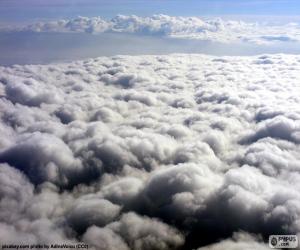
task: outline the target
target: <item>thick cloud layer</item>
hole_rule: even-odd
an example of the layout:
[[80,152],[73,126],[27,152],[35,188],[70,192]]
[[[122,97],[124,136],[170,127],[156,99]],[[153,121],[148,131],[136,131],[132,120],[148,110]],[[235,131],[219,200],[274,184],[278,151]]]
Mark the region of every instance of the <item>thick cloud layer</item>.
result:
[[[263,44],[300,41],[299,28],[299,23],[276,24],[260,23],[253,23],[241,21],[228,21],[220,19],[204,19],[197,17],[184,17],[161,15],[154,15],[149,17],[129,16],[119,15],[110,20],[106,20],[99,17],[80,17],[68,20],[63,19],[61,20],[45,22],[40,22],[17,28],[17,30],[25,31],[44,32],[74,32],[99,33],[108,32],[141,34],[145,35],[166,36],[170,37],[196,39],[219,42],[245,42]],[[4,27],[2,30],[13,29]]]
[[218,57],[199,55],[170,55],[166,56],[127,56],[105,57],[63,64],[0,67],[0,106],[1,114],[0,133],[0,243],[68,243],[85,242],[95,249],[267,249],[265,242],[270,234],[300,234],[300,134],[299,85],[300,56],[279,55],[248,57]]

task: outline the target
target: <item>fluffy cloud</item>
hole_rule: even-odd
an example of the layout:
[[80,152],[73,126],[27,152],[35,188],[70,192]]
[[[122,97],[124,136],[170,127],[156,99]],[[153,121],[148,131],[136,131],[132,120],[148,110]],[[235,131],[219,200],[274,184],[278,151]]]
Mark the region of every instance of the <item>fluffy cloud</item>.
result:
[[83,241],[95,249],[224,249],[264,249],[269,234],[300,234],[300,186],[299,129],[300,113],[298,105],[300,57],[291,55],[267,55],[251,57],[216,57],[200,55],[169,55],[165,56],[121,56],[96,58],[62,64],[1,67],[0,130],[1,134],[0,149],[0,241],[7,243],[75,243]]
[[0,196],[1,200],[0,205],[1,208],[0,213],[1,221],[3,222],[10,223],[19,219],[16,215],[20,214],[29,204],[31,198],[32,198],[34,189],[32,184],[28,182],[25,176],[21,172],[16,169],[10,167],[6,164],[1,164],[0,173],[0,178],[1,182],[0,189]]
[[24,134],[16,143],[15,145],[0,153],[0,162],[6,162],[25,172],[33,183],[38,184],[45,181],[51,181],[60,185],[68,185],[73,178],[77,178],[76,176],[80,172],[82,167],[80,161],[74,158],[72,152],[62,140],[52,135],[36,132],[38,133],[32,133],[28,135]]
[[178,38],[198,39],[207,41],[226,42],[245,42],[263,44],[286,42],[292,42],[299,41],[300,37],[298,32],[299,24],[293,23],[275,25],[264,23],[252,23],[240,21],[228,21],[220,19],[204,19],[197,17],[185,17],[161,15],[154,15],[149,17],[129,16],[119,15],[109,20],[105,20],[100,17],[79,17],[74,19],[45,22],[39,22],[16,29],[24,31],[45,32],[72,32],[101,33],[105,32],[124,33],[130,33],[146,35],[164,36]]
[[120,211],[120,207],[106,200],[95,197],[84,197],[76,201],[73,207],[68,216],[68,221],[76,231],[85,231],[85,229],[92,225],[103,226],[114,220],[118,215]]
[[176,230],[161,222],[155,219],[151,219],[139,216],[133,213],[124,214],[120,220],[109,225],[108,227],[123,237],[130,247],[130,249],[138,250],[141,249],[175,249],[183,244],[183,238],[181,234]]
[[266,250],[271,248],[267,245],[262,243],[261,239],[252,235],[245,233],[235,233],[231,239],[224,240],[219,243],[214,244],[207,247],[200,248],[197,250],[220,250],[224,249],[233,250],[237,250],[241,249],[245,250],[249,250],[253,249],[258,250]]
[[117,249],[124,250],[129,250],[128,246],[120,236],[112,231],[111,229],[107,228],[101,228],[94,226],[93,226],[88,229],[83,238],[84,242],[88,243],[90,247],[95,247],[95,249],[104,250],[119,250]]
[[183,235],[175,229],[161,222],[156,219],[152,219],[140,216],[132,212],[121,215],[123,216],[117,221],[110,224],[103,228],[101,228],[94,226],[90,227],[84,235],[83,238],[85,241],[98,249],[131,249],[135,250],[146,249],[175,249],[182,245],[184,240]]

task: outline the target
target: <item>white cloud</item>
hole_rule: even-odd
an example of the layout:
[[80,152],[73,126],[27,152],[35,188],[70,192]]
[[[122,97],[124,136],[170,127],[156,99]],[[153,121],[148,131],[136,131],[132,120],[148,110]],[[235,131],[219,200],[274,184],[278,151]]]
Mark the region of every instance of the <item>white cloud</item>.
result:
[[164,36],[178,38],[198,39],[219,42],[245,42],[262,44],[266,44],[282,42],[294,42],[300,40],[299,32],[299,24],[295,23],[282,24],[274,25],[266,23],[252,23],[241,21],[231,21],[223,20],[219,18],[215,19],[204,19],[197,17],[185,17],[161,15],[154,15],[149,17],[129,16],[119,15],[109,20],[105,20],[100,17],[79,17],[74,19],[45,22],[40,22],[17,28],[18,30],[40,32],[73,32],[98,33],[108,32],[121,33],[130,33],[146,35]]
[[157,220],[139,216],[132,212],[123,215],[120,220],[109,225],[108,227],[123,237],[130,247],[130,249],[136,250],[143,249],[147,250],[154,249],[175,249],[183,244],[183,236],[175,229]]
[[95,226],[91,226],[84,235],[83,237],[83,241],[89,244],[89,247],[95,247],[95,249],[102,250],[129,250],[128,246],[120,236],[112,231],[111,229],[107,228],[100,228]]
[[236,233],[234,234],[232,239],[227,239],[215,244],[213,244],[207,247],[200,248],[197,250],[220,250],[224,249],[233,250],[237,250],[241,249],[245,250],[249,250],[253,249],[258,250],[267,250],[271,248],[268,245],[263,243],[262,240],[255,236],[246,233],[240,232],[241,233]]
[[[126,56],[104,57],[62,64],[0,67],[2,97],[0,101],[1,136],[0,147],[0,241],[11,243],[15,239],[30,243],[77,242],[81,239],[95,249],[150,249],[196,249],[200,247],[215,249],[265,248],[264,244],[269,234],[293,233],[300,234],[300,191],[299,126],[300,116],[299,105],[300,57],[295,55],[269,55],[250,57],[218,57],[199,55],[177,55],[163,56]],[[242,231],[246,233],[233,234]]]
[[88,196],[90,197],[84,197],[77,200],[68,215],[68,220],[71,225],[75,230],[83,232],[90,226],[95,225],[100,226],[104,226],[115,219],[118,216],[121,209],[120,207],[106,200],[102,199],[98,197]]

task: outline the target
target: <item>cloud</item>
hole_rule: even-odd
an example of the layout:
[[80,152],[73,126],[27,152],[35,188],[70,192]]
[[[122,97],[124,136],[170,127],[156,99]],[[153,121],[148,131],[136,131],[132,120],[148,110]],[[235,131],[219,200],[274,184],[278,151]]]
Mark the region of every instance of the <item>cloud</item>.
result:
[[10,223],[17,220],[19,216],[16,215],[20,214],[30,203],[29,202],[33,195],[34,188],[32,184],[28,182],[26,177],[19,171],[17,169],[13,168],[6,164],[1,164],[0,173],[1,184],[0,187],[0,195],[1,199],[0,206],[1,207],[0,212],[0,217],[2,222]]
[[78,178],[74,175],[77,175],[82,167],[80,161],[74,158],[71,151],[65,143],[60,139],[52,135],[37,132],[29,135],[25,135],[20,138],[15,145],[0,153],[0,162],[6,162],[25,172],[33,183],[38,184],[45,181],[50,181],[58,184],[59,185],[68,185],[72,178]]
[[92,225],[104,226],[115,219],[118,215],[120,211],[120,207],[106,200],[95,197],[86,197],[88,198],[83,197],[83,198],[76,201],[73,207],[68,215],[68,220],[71,225],[75,230],[80,232],[85,231],[85,229]]
[[120,236],[112,231],[111,229],[107,228],[100,228],[95,226],[91,226],[84,235],[83,240],[91,246],[95,247],[95,249],[108,250],[118,250],[116,249],[125,250],[129,250],[128,246]]
[[5,86],[5,93],[8,99],[15,103],[26,104],[24,105],[31,106],[38,106],[42,104],[43,103],[55,103],[60,101],[58,95],[56,94],[52,95],[48,94],[51,93],[51,86],[49,90],[47,89],[40,90],[37,82],[33,79],[27,79],[23,82],[21,81],[25,79],[11,78],[13,79],[8,79]]
[[299,129],[300,131],[300,125],[298,121],[295,121],[291,119],[289,119],[283,116],[277,116],[272,119],[268,119],[268,120],[260,124],[260,126],[254,134],[249,136],[248,140],[252,141],[253,142],[267,137],[276,138],[288,141],[292,141],[296,143],[300,143],[300,134]]
[[138,195],[143,187],[143,183],[140,179],[132,177],[126,177],[119,180],[113,182],[103,187],[101,191],[101,193],[104,197],[112,202],[125,206],[130,206],[130,203],[134,201],[134,200]]
[[[201,207],[201,200],[198,205],[196,199],[188,195],[196,195],[205,200],[216,187],[218,187],[219,178],[216,176],[205,166],[189,164],[178,164],[180,165],[173,166],[166,169],[157,171],[150,179],[144,190],[146,198],[150,201],[149,207],[151,210],[151,206],[156,206],[155,210],[164,209],[164,205],[169,211],[169,215],[175,217],[177,214],[172,215],[173,210],[172,205],[173,201],[176,205],[174,206],[180,206],[181,209],[178,209],[178,212],[185,214],[184,207],[189,208],[187,204],[181,201],[182,200],[193,198],[191,201],[197,203],[192,205],[196,207]],[[191,211],[194,209],[191,206]]]
[[123,215],[120,221],[115,222],[108,226],[110,228],[114,231],[121,235],[127,242],[131,249],[175,249],[182,245],[184,240],[181,234],[175,229],[155,219],[151,219],[144,217],[139,216],[133,213],[128,213]]
[[61,64],[0,67],[0,88],[2,97],[0,101],[0,130],[1,134],[0,149],[0,241],[7,243],[77,243],[83,241],[95,249],[217,249],[264,248],[270,234],[299,234],[300,209],[299,106],[299,67],[300,57],[296,55],[266,55],[250,57],[215,57],[211,56],[174,54],[163,56],[127,56],[103,57]]
[[[57,225],[57,221],[54,219],[50,221],[51,217],[56,214],[55,210],[60,210],[61,208],[54,205],[62,206],[60,203],[56,202],[58,197],[63,199],[63,196],[59,197],[58,190],[54,190],[51,192],[42,193],[39,195],[33,193],[38,191],[34,188],[33,184],[29,182],[25,175],[18,170],[6,164],[0,164],[0,177],[1,181],[0,190],[0,217],[1,221],[0,226],[0,240],[2,244],[37,244],[42,242],[46,243],[61,242],[67,243],[76,242],[66,238],[66,232],[61,227]],[[54,191],[54,195],[50,195]]]
[[147,217],[138,215],[132,212],[123,214],[119,220],[112,223],[103,228],[91,226],[83,236],[84,241],[99,249],[131,249],[135,250],[144,249],[175,249],[182,245],[184,241],[183,235],[175,229],[163,223],[156,219],[151,219]]
[[249,234],[240,232],[242,233],[236,233],[234,234],[232,239],[227,239],[220,242],[207,247],[200,248],[197,250],[219,250],[223,249],[234,250],[242,249],[247,250],[253,249],[260,250],[265,250],[270,249],[268,245],[264,244],[259,238]]
[[23,27],[16,28],[17,30],[39,32],[80,32],[96,34],[106,32],[161,36],[167,37],[180,38],[196,39],[208,41],[227,43],[238,42],[243,42],[259,44],[265,44],[285,42],[294,42],[299,41],[299,33],[298,35],[299,24],[295,23],[282,24],[274,25],[266,23],[252,23],[240,21],[229,21],[218,18],[214,19],[204,19],[197,17],[186,17],[162,15],[155,15],[146,17],[118,15],[110,20],[105,20],[100,17],[78,17],[74,19],[34,23]]

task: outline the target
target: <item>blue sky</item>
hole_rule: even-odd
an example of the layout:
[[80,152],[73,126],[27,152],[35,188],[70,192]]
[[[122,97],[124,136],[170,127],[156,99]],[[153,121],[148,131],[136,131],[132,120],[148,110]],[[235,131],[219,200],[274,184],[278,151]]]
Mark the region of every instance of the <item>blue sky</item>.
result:
[[107,18],[113,17],[118,14],[123,14],[127,15],[132,14],[144,16],[161,13],[171,15],[194,16],[239,16],[243,15],[248,16],[292,16],[300,19],[299,15],[300,11],[300,0],[138,0],[48,0],[0,0],[0,22],[29,22],[41,19],[47,19],[70,18],[80,15],[85,16],[101,16]]

